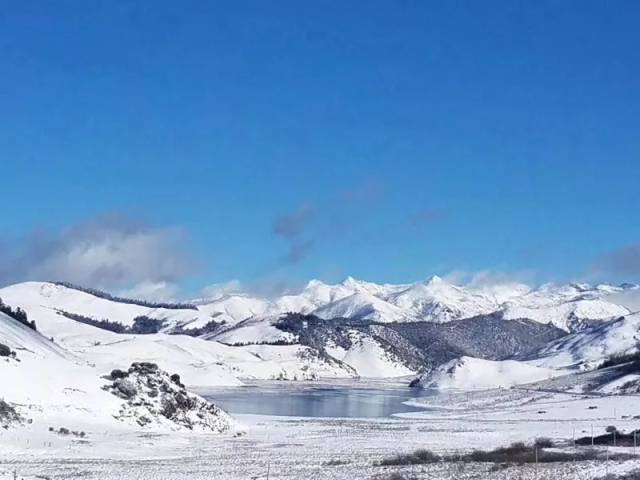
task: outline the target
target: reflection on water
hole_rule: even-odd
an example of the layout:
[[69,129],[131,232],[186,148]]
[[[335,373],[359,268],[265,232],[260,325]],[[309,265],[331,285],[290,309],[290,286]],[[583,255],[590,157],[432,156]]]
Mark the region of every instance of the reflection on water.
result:
[[408,406],[402,402],[412,399],[433,394],[428,391],[407,388],[406,384],[384,385],[299,384],[280,382],[257,382],[248,386],[238,387],[208,389],[200,393],[230,413],[235,414],[252,414],[305,417],[362,418],[373,418],[388,417],[395,413],[419,411],[419,408]]

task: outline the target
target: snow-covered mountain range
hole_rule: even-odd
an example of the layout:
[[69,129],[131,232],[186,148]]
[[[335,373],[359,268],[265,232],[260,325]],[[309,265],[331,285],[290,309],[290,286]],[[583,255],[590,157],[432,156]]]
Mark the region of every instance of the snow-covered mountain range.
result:
[[456,286],[435,275],[426,281],[399,285],[379,284],[348,278],[343,282],[333,285],[312,279],[301,292],[269,299],[241,293],[232,294],[209,300],[199,298],[195,308],[157,308],[113,301],[64,285],[45,282],[25,282],[0,289],[0,297],[10,304],[31,308],[35,306],[118,322],[129,327],[136,316],[143,315],[165,321],[163,331],[170,331],[179,328],[202,328],[211,320],[231,326],[247,320],[273,317],[288,312],[312,314],[322,318],[343,317],[384,323],[425,321],[444,322],[494,313],[498,313],[506,319],[528,318],[543,323],[549,323],[570,332],[580,320],[607,320],[628,314],[629,310],[616,301],[609,301],[618,294],[639,288],[633,285],[622,286],[575,284],[547,284],[534,289],[523,284],[511,283],[480,287]]
[[399,285],[379,284],[348,278],[341,283],[329,285],[314,279],[297,295],[287,295],[270,300],[242,294],[229,295],[210,302],[202,301],[198,309],[205,312],[218,314],[220,319],[232,324],[245,319],[281,314],[289,311],[315,315],[324,318],[347,317],[384,323],[425,321],[444,322],[494,313],[498,313],[507,319],[527,318],[544,323],[550,323],[567,331],[572,330],[580,320],[609,320],[626,314],[630,311],[619,303],[608,301],[611,296],[638,287],[631,285],[622,286],[575,284],[546,284],[535,289],[523,284],[515,283],[476,287],[454,285],[435,275],[426,281]]
[[[459,355],[479,356],[487,360],[499,361],[508,356],[533,355],[525,346],[538,350],[537,361],[540,367],[564,368],[596,361],[593,355],[575,353],[594,325],[610,328],[631,312],[621,300],[628,294],[637,295],[638,286],[588,285],[584,284],[546,285],[536,288],[516,283],[486,286],[458,286],[436,276],[417,283],[396,285],[371,283],[349,277],[339,284],[328,284],[312,279],[300,293],[267,298],[240,293],[178,305],[129,301],[79,287],[49,282],[28,282],[0,288],[0,297],[6,304],[23,309],[44,336],[53,340],[57,346],[106,372],[134,362],[154,361],[171,371],[179,371],[188,385],[238,384],[242,378],[278,378],[303,380],[321,377],[371,376],[376,377],[407,375],[430,369]],[[291,311],[323,320],[309,330],[282,327],[280,319]],[[139,318],[152,320],[151,330],[142,332],[134,327]],[[615,346],[602,350],[602,355],[614,353]],[[628,349],[630,340],[617,343]],[[571,335],[560,340],[563,331]],[[550,328],[540,331],[536,324]],[[473,339],[465,333],[476,332]]]

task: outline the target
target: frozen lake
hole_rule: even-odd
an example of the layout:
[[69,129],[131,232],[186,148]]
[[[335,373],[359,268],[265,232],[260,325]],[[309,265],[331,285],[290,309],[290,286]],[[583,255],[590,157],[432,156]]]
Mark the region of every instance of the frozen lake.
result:
[[358,418],[385,418],[397,413],[413,412],[421,409],[403,404],[407,401],[419,397],[433,395],[431,391],[408,388],[407,383],[377,382],[370,383],[366,381],[357,382],[301,383],[269,381],[253,382],[241,387],[228,387],[212,388],[198,391],[203,396],[232,414],[249,414],[303,417]]

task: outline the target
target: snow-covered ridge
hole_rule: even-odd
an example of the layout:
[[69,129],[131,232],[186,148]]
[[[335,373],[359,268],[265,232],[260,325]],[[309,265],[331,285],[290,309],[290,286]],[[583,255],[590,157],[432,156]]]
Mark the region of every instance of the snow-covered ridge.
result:
[[517,282],[486,286],[457,286],[435,275],[424,282],[397,285],[372,283],[349,277],[341,283],[330,285],[317,280],[311,280],[299,294],[286,295],[273,299],[258,298],[245,294],[232,295],[198,306],[199,310],[209,312],[233,324],[245,319],[280,315],[287,312],[311,313],[322,318],[346,317],[385,323],[389,322],[418,321],[445,322],[482,315],[497,313],[508,319],[526,318],[545,323],[549,323],[568,331],[584,320],[610,320],[630,313],[623,303],[616,301],[620,294],[636,287],[627,285],[622,286],[575,284],[559,285],[547,284],[535,289]]
[[[518,283],[478,287],[454,285],[436,276],[426,281],[403,285],[377,284],[349,278],[339,284],[329,285],[314,279],[300,293],[270,299],[237,293],[198,303],[196,308],[161,308],[120,301],[58,284],[43,282],[27,282],[0,289],[0,296],[7,304],[24,309],[47,340],[41,348],[52,349],[68,362],[89,365],[104,372],[137,362],[154,362],[167,371],[179,373],[185,384],[192,386],[237,385],[244,379],[275,379],[308,380],[325,377],[384,376],[409,375],[431,370],[451,360],[451,352],[467,356],[455,369],[470,375],[485,369],[498,377],[501,385],[511,376],[529,380],[532,372],[564,370],[573,367],[591,368],[607,356],[630,348],[640,327],[627,308],[610,300],[635,288],[585,284],[547,285],[533,289]],[[77,321],[60,313],[67,312],[98,320],[105,319],[130,327],[136,317],[143,316],[163,321],[163,331],[153,334],[116,333]],[[285,330],[279,323],[286,311],[313,315],[320,327],[312,339],[309,330]],[[546,340],[530,339],[535,332],[536,321],[545,329],[550,324],[568,331],[580,327],[573,334],[546,345],[542,343],[558,337],[557,333]],[[468,355],[494,360],[530,352],[526,347],[542,349],[520,362],[510,363],[485,363]],[[199,338],[174,333],[203,326],[213,321],[219,326]],[[511,353],[496,357],[486,352],[496,352],[509,338]],[[462,335],[456,325],[466,329],[481,325],[477,336]],[[602,323],[602,330],[595,329],[594,321]],[[446,376],[435,381],[439,384],[448,381]]]
[[66,350],[41,334],[0,313],[0,343],[9,347],[16,354],[0,357],[0,377],[4,381],[0,398],[15,408],[22,417],[33,423],[33,428],[45,430],[54,422],[68,430],[80,432],[87,425],[119,429],[137,429],[141,427],[159,431],[168,430],[195,429],[218,432],[229,429],[233,424],[226,414],[203,399],[187,391],[178,377],[172,377],[157,368],[145,370],[134,365],[117,380],[129,387],[127,396],[111,384],[103,365],[94,365]]
[[567,373],[555,370],[533,366],[522,362],[512,360],[498,361],[483,360],[471,357],[461,357],[444,364],[420,378],[420,385],[427,388],[446,389],[459,389],[463,390],[496,388],[501,387],[508,387],[519,384],[535,382],[555,377]]
[[626,315],[629,311],[620,300],[626,292],[636,291],[637,287],[630,285],[621,286],[576,284],[559,285],[549,284],[534,289],[522,284],[509,283],[487,286],[458,286],[435,276],[426,281],[400,285],[378,284],[348,277],[345,281],[332,285],[316,280],[311,280],[301,292],[268,299],[241,293],[226,295],[211,301],[199,300],[194,308],[191,301],[188,308],[156,308],[109,299],[63,285],[45,282],[25,282],[0,289],[0,297],[7,303],[28,310],[35,307],[73,313],[97,320],[104,319],[130,327],[137,316],[144,316],[164,322],[163,332],[201,328],[212,322],[230,327],[248,319],[273,318],[288,312],[314,314],[322,318],[346,317],[384,323],[389,322],[420,321],[445,322],[482,315],[498,313],[506,319],[528,318],[543,323],[550,323],[569,332],[583,320],[607,320]]
[[615,355],[632,353],[637,350],[640,340],[640,313],[635,313],[615,320],[595,325],[581,331],[576,332],[552,342],[542,349],[534,353],[527,363],[547,368],[566,368],[588,370],[596,367],[605,359]]

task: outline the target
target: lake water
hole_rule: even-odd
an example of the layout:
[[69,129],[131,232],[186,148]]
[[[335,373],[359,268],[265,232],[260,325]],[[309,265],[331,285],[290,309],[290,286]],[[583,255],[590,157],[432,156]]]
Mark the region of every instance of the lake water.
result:
[[403,404],[409,400],[434,394],[428,390],[410,389],[406,384],[377,382],[371,383],[364,382],[321,383],[254,382],[242,387],[208,388],[199,393],[231,414],[252,414],[301,417],[362,418],[377,418],[388,417],[396,413],[421,411],[421,409]]

